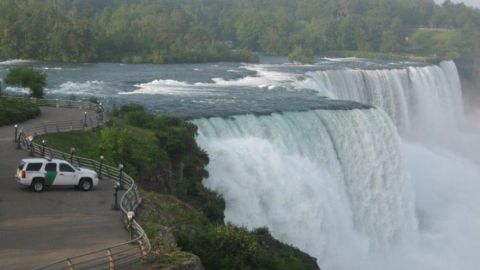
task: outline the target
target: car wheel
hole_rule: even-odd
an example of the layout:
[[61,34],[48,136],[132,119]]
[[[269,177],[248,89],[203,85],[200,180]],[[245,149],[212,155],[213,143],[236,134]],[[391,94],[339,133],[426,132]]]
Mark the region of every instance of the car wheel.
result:
[[93,185],[91,180],[89,179],[81,179],[80,183],[79,184],[79,188],[84,191],[87,191],[91,190]]
[[43,191],[45,186],[44,183],[43,179],[34,179],[32,182],[31,187],[33,191],[37,192],[41,192]]

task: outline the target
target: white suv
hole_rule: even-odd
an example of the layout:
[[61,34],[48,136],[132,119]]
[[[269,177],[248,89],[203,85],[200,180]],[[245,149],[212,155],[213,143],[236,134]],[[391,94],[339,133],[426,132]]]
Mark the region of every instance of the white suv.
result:
[[80,168],[73,166],[68,162],[64,160],[39,158],[32,158],[30,159],[22,159],[18,167],[16,176],[17,182],[23,185],[31,187],[34,191],[39,192],[43,191],[46,186],[73,186],[85,191],[91,190],[95,186],[97,186],[99,181],[97,173],[92,170],[84,168]]

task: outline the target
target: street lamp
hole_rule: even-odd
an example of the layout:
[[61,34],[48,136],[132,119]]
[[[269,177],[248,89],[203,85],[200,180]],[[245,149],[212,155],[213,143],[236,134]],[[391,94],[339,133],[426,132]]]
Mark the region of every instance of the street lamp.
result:
[[18,124],[15,124],[14,127],[15,131],[14,142],[17,142],[18,132]]
[[43,139],[42,142],[42,151],[41,156],[44,157],[45,157],[45,149],[47,144],[47,140]]
[[70,163],[73,164],[73,157],[76,150],[74,147],[71,147],[70,150]]
[[104,156],[102,155],[100,155],[100,162],[99,175],[99,179],[102,179],[102,171],[104,159]]
[[30,152],[30,156],[32,156],[33,158],[34,154],[33,138],[33,136],[30,136],[26,139],[28,139],[28,144]]
[[118,199],[118,191],[120,188],[120,184],[117,180],[114,184],[114,204],[112,208],[114,210],[119,210]]
[[120,188],[124,187],[123,186],[123,172],[124,166],[123,164],[119,164],[119,178]]
[[135,212],[133,211],[128,211],[127,213],[128,227],[130,234],[130,239],[133,239],[133,232],[134,234],[133,226],[133,222],[135,214]]

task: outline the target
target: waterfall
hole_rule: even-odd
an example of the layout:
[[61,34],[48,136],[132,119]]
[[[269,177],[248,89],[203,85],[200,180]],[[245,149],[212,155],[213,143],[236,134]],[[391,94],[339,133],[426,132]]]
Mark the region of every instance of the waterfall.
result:
[[313,83],[316,91],[335,99],[352,100],[382,108],[388,113],[399,129],[402,134],[407,135],[427,126],[429,130],[427,137],[431,134],[441,132],[446,129],[455,127],[463,121],[463,107],[460,81],[457,69],[453,61],[445,61],[437,65],[418,67],[407,67],[400,69],[366,70],[347,69],[310,72],[306,74]]
[[385,252],[391,247],[405,241],[412,241],[417,231],[412,185],[404,167],[398,134],[392,122],[384,112],[376,109],[353,110],[293,112],[260,116],[250,115],[235,116],[227,119],[221,118],[198,119],[193,121],[199,128],[197,141],[209,154],[211,161],[207,168],[210,176],[203,181],[206,186],[222,194],[226,200],[226,220],[249,228],[268,227],[277,238],[292,244],[317,257],[324,268],[331,269],[352,269],[373,252]]

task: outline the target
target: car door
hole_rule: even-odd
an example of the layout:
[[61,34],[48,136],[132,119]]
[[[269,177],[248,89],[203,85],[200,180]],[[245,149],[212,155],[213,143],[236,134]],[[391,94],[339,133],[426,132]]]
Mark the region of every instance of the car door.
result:
[[76,172],[74,168],[70,165],[66,163],[59,163],[58,185],[77,185],[78,180],[77,182],[75,171]]
[[47,163],[46,163],[44,168],[45,174],[45,183],[47,186],[54,185],[58,185],[57,180],[58,182],[58,178],[57,163],[53,162],[49,162]]

